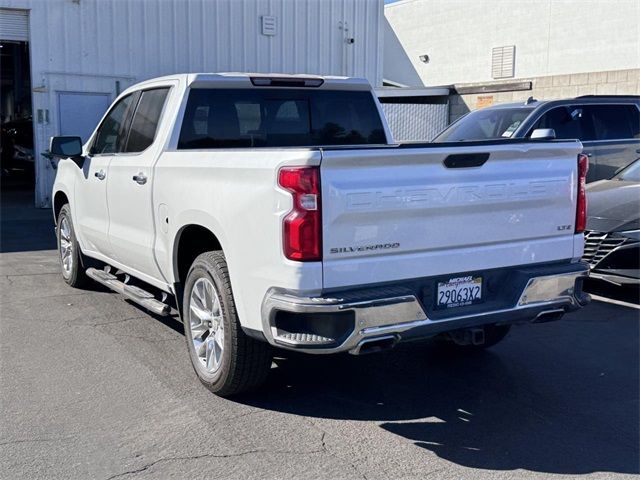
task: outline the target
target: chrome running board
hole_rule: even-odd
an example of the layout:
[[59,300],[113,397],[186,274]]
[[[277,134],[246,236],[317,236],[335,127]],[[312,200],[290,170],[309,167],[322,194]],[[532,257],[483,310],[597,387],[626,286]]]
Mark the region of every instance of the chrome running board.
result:
[[169,314],[171,310],[170,306],[155,299],[152,294],[138,287],[127,284],[121,281],[114,275],[106,271],[100,270],[93,268],[88,268],[86,271],[87,276],[114,291],[122,295],[126,298],[155,314],[164,316]]

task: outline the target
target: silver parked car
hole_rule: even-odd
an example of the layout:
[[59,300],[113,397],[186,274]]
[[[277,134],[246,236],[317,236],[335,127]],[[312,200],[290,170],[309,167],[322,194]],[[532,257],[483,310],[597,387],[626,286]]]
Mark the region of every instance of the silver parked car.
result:
[[433,141],[438,143],[506,138],[529,138],[548,134],[544,129],[553,129],[557,139],[578,139],[583,143],[584,151],[590,158],[590,165],[587,182],[603,179],[610,179],[620,170],[640,157],[640,96],[584,96],[572,99],[545,101],[530,99],[523,103],[513,103],[496,105],[471,112],[458,120],[438,135]]
[[592,183],[587,187],[588,209],[587,228],[585,232],[585,247],[583,260],[589,263],[591,268],[591,278],[605,281],[615,285],[640,286],[640,159],[621,171],[610,180],[604,180]]

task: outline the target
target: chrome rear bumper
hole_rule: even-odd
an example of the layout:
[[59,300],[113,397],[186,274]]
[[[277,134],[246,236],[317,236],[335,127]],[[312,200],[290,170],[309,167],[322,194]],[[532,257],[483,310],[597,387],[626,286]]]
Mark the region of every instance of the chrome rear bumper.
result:
[[[263,329],[267,341],[275,346],[309,353],[324,354],[348,351],[357,355],[362,345],[373,340],[389,341],[394,338],[395,342],[417,338],[423,338],[449,331],[486,325],[533,321],[575,310],[589,302],[589,296],[581,292],[582,279],[588,277],[588,267],[584,264],[577,264],[574,271],[531,277],[526,284],[515,304],[504,308],[436,319],[428,317],[426,310],[414,292],[409,289],[398,286],[366,289],[334,295],[316,297],[300,296],[292,292],[270,291],[265,298],[262,309]],[[334,329],[338,332],[345,330],[343,335],[319,335],[304,333],[292,334],[279,328],[277,317],[284,311],[290,325],[297,317],[307,321],[344,323],[343,327]]]

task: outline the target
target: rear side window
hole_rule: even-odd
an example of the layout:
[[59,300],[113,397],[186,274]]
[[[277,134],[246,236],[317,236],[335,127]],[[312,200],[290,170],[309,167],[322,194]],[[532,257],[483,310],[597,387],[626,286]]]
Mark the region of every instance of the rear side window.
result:
[[127,128],[130,118],[131,111],[137,98],[137,93],[133,93],[125,97],[116,103],[107,115],[98,129],[94,143],[91,150],[95,154],[107,154],[120,152],[123,146]]
[[534,130],[540,128],[547,128],[554,129],[557,139],[578,139],[582,141],[594,140],[593,126],[591,117],[585,107],[581,105],[575,105],[573,106],[565,106],[553,108],[544,114],[533,127],[529,134]]
[[142,92],[133,118],[126,146],[124,152],[141,152],[147,148],[153,143],[160,117],[169,89],[167,88],[161,88],[148,90]]
[[384,144],[386,140],[381,119],[371,92],[291,89],[192,89],[189,96],[178,144],[178,149],[265,147]]
[[640,110],[634,105],[629,104],[627,105],[591,105],[586,107],[592,118],[596,140],[610,140],[623,139],[640,138]]

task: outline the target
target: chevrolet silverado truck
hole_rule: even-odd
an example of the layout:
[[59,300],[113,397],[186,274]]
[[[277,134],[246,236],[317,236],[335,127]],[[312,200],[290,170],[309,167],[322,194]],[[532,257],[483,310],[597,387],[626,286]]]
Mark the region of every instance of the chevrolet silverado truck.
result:
[[115,101],[84,146],[79,137],[53,137],[49,152],[59,159],[52,197],[62,276],[74,288],[95,280],[156,315],[179,315],[183,323],[189,356],[199,380],[213,392],[225,397],[260,385],[271,368],[273,347],[315,354],[346,352],[361,354],[391,348],[399,342],[435,337],[453,349],[478,349],[492,346],[504,338],[513,323],[550,321],[589,302],[581,286],[589,271],[582,258],[586,215],[585,179],[589,162],[579,141],[518,139],[430,144],[395,144],[371,86],[364,80],[340,77],[242,74],[183,74],[145,81],[126,90]]

